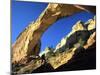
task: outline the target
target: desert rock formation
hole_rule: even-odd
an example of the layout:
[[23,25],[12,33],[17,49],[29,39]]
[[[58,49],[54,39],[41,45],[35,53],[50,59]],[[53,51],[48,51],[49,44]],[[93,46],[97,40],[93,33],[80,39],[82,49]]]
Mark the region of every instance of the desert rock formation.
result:
[[[84,23],[79,21],[72,27],[72,31],[71,32],[73,31],[73,27],[78,27],[78,30],[75,28],[73,33],[69,35],[69,34],[64,37],[61,41],[56,47],[57,48],[53,49],[49,47],[46,48],[40,55],[40,57],[34,58],[31,59],[31,61],[23,66],[19,67],[17,66],[13,67],[15,73],[28,73],[37,72],[38,70],[39,69],[40,69],[39,72],[42,68],[47,68],[45,67],[49,66],[52,68],[48,71],[58,71],[62,69],[62,70],[65,68],[60,68],[64,65],[67,65],[66,68],[67,69],[74,70],[72,69],[71,68],[71,66],[73,65],[69,66],[69,64],[72,64],[75,62],[79,63],[81,61],[84,61],[83,66],[85,62],[86,65],[86,61],[89,59],[90,61],[91,56],[89,56],[89,55],[92,55],[88,53],[91,53],[93,51],[95,55],[96,44],[95,46],[96,40],[96,35],[95,28],[93,27],[92,30],[88,30],[89,27],[87,26],[88,27],[84,29],[83,27],[84,27],[86,23]],[[84,56],[84,51],[86,54],[87,57],[81,57]],[[92,24],[90,25],[96,26],[95,25],[95,22],[94,24],[94,25]],[[95,56],[92,56],[94,59],[95,59]],[[95,62],[95,60],[93,60],[94,64]],[[42,71],[47,72],[47,70],[43,71],[45,70]],[[82,52],[82,56],[80,56],[81,54]],[[16,71],[16,67],[18,68]],[[79,65],[75,66],[78,67],[78,66]],[[69,68],[67,68],[67,66],[68,66]],[[93,20],[95,21],[95,19]],[[81,28],[80,26],[81,24]],[[88,54],[89,54],[88,56],[87,54]],[[79,59],[80,61],[78,61]],[[78,36],[79,35],[81,36]]]
[[[95,13],[95,7],[78,6],[74,5],[58,4],[54,4],[50,3],[46,8],[40,15],[38,19],[33,23],[30,24],[19,36],[16,41],[12,46],[12,64],[14,65],[13,70],[14,68],[14,73],[30,73],[40,67],[45,63],[51,64],[50,65],[54,68],[52,69],[56,69],[58,68],[64,64],[68,63],[70,59],[71,60],[72,59],[79,47],[81,47],[85,49],[87,49],[94,44],[96,39],[95,40],[96,33],[91,31],[95,29],[95,19],[93,19],[89,20],[86,24],[88,24],[87,28],[84,28],[83,24],[79,21],[73,26],[72,31],[73,32],[69,33],[67,41],[66,39],[63,39],[61,43],[55,48],[54,52],[49,51],[51,50],[51,49],[47,52],[42,54],[40,58],[39,54],[41,45],[40,39],[42,35],[49,27],[50,26],[59,19],[64,17],[67,16],[67,17],[76,13],[83,11]],[[87,32],[88,37],[84,40],[80,38],[83,36],[78,37],[81,39],[80,42],[80,43],[77,42],[80,40],[75,41],[73,44],[69,41],[73,39],[73,36],[77,36],[78,34],[82,34],[82,35],[86,34]],[[68,44],[73,45],[73,47],[69,47]],[[33,57],[30,61],[30,56],[34,56]],[[23,65],[25,66],[18,67],[18,65]],[[92,33],[88,35],[88,32],[90,32]],[[18,68],[16,71],[16,64]]]
[[[41,42],[39,41],[42,35],[46,30],[49,26],[50,26],[56,21],[60,18],[64,17],[65,16],[69,16],[75,13],[80,11],[84,11],[88,10],[89,11],[93,10],[93,8],[91,9],[90,7],[78,6],[73,5],[59,4],[51,4],[53,3],[48,4],[48,5],[45,10],[44,10],[36,21],[28,26],[20,35],[16,41],[12,46],[12,63],[25,63],[27,62],[30,55],[38,55],[39,51],[38,47],[37,50],[35,46],[37,46],[38,42]],[[77,7],[82,7],[82,9],[80,8]]]

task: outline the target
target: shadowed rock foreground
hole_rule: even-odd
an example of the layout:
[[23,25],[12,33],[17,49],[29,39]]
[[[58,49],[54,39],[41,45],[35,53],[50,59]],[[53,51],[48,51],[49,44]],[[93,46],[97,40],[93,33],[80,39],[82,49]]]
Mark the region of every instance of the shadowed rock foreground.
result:
[[41,44],[40,39],[42,35],[47,29],[50,26],[59,19],[65,16],[69,16],[75,13],[82,11],[90,12],[95,14],[95,8],[93,5],[92,7],[86,6],[71,5],[61,4],[49,4],[36,21],[28,26],[19,36],[16,41],[12,46],[12,73],[14,74],[33,73],[50,72],[63,71],[80,70],[91,69],[95,69],[96,67],[96,34],[95,15],[94,18],[90,19],[85,23],[81,22],[83,21],[78,21],[74,26],[73,24],[72,30],[66,37],[62,38],[60,44],[59,42],[55,49],[48,47],[41,53],[39,55]]

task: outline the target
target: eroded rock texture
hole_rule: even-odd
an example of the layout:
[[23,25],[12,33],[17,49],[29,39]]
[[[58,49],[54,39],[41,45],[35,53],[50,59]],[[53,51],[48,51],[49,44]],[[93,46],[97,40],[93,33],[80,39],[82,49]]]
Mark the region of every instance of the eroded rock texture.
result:
[[[67,63],[70,59],[72,59],[75,54],[75,52],[82,44],[83,48],[88,49],[91,45],[95,43],[95,39],[94,38],[96,34],[93,30],[93,32],[94,32],[87,41],[87,38],[85,41],[82,39],[80,39],[81,45],[76,43],[79,41],[76,41],[72,44],[70,41],[70,39],[73,39],[73,36],[77,36],[77,34],[84,34],[89,32],[87,31],[92,31],[95,27],[94,26],[95,23],[93,22],[96,20],[91,20],[86,24],[88,24],[88,28],[86,29],[82,26],[81,22],[79,21],[76,26],[74,26],[72,31],[68,36],[68,38],[65,43],[63,43],[59,48],[59,45],[57,46],[58,48],[57,47],[54,51],[56,52],[52,52],[48,51],[47,53],[43,53],[46,55],[39,57],[39,55],[41,44],[40,39],[42,35],[47,29],[50,26],[59,19],[64,17],[65,16],[69,16],[74,14],[75,13],[82,11],[90,12],[95,13],[95,7],[90,7],[75,5],[58,4],[51,4],[51,2],[41,14],[39,17],[35,22],[30,24],[19,36],[16,41],[12,46],[12,64],[14,65],[13,69],[17,68],[15,66],[16,64],[20,65],[20,64],[25,66],[19,67],[18,66],[18,70],[13,71],[16,73],[30,73],[40,67],[44,64],[48,64],[54,69],[56,69],[62,65]],[[74,46],[73,47],[69,47],[67,43],[68,43]],[[33,58],[32,59],[29,57],[33,56]],[[87,30],[86,32],[82,32],[86,30]],[[90,36],[86,37],[88,38]],[[63,50],[66,49],[65,51]],[[90,25],[92,24],[92,26]],[[85,43],[86,41],[87,43]],[[91,24],[90,23],[91,21]],[[79,31],[80,30],[82,31]],[[78,31],[80,32],[77,32]],[[63,51],[65,52],[62,52]],[[47,55],[49,56],[46,56]]]
[[[13,67],[14,71],[14,74],[19,73],[17,74],[25,73],[29,73],[46,72],[52,72],[61,71],[76,70],[93,69],[97,68],[96,67],[96,28],[93,26],[95,26],[95,20],[94,18],[93,21],[92,20],[86,22],[88,22],[88,26],[87,27],[83,27],[87,25],[87,23],[82,23],[84,22],[79,21],[72,27],[72,31],[62,39],[60,43],[59,42],[55,49],[53,49],[49,47],[48,47],[43,51],[45,52],[40,53],[40,57],[35,58],[31,58],[31,62],[30,60],[27,64],[16,66]],[[92,30],[88,30],[89,26]],[[91,24],[91,22],[94,22],[94,23]]]
[[36,21],[36,22],[29,25],[20,35],[14,44],[13,43],[12,50],[12,63],[26,63],[28,59],[29,56],[32,55],[38,55],[39,53],[39,48],[37,48],[34,46],[41,47],[39,46],[41,45],[37,46],[38,42],[40,43],[40,41],[39,40],[42,35],[47,28],[56,21],[60,18],[64,16],[68,16],[80,11],[84,10],[85,11],[90,10],[90,11],[94,9],[94,6],[93,8],[87,7],[84,8],[84,6],[66,5],[67,4],[48,4],[47,8],[44,10]]
[[20,35],[14,44],[13,43],[12,50],[12,63],[26,63],[28,59],[29,56],[35,54],[33,55],[38,55],[39,51],[39,49],[36,49],[38,51],[35,51],[35,46],[38,44],[40,38],[46,29],[58,19],[64,16],[68,16],[71,15],[76,12],[78,12],[82,9],[80,9],[71,5],[57,4],[49,4],[47,7],[39,17],[36,21],[35,23],[28,25],[30,26],[26,28]]
[[[49,53],[45,53],[50,56],[45,56],[46,57],[49,64],[55,69],[59,68],[60,66],[64,64],[69,63],[69,62],[74,56],[75,54],[76,56],[76,52],[80,52],[81,50],[81,48],[85,50],[89,49],[91,47],[95,48],[95,45],[94,45],[96,41],[96,37],[95,26],[95,19],[93,19],[93,22],[92,20],[88,22],[89,23],[87,28],[82,28],[86,25],[85,24],[79,21],[72,27],[72,29],[71,33],[69,33],[66,37],[62,39],[60,43],[56,46],[57,48],[56,47],[54,53],[55,54],[51,53],[51,56],[49,51]],[[89,26],[92,30],[88,30]],[[92,21],[92,24],[91,22]],[[95,49],[94,50],[95,52]]]

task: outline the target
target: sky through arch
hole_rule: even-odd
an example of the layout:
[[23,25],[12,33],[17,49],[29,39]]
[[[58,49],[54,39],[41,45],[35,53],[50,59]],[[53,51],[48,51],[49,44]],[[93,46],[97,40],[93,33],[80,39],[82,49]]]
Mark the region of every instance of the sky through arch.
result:
[[[41,13],[46,7],[48,3],[32,2],[22,2],[12,1],[12,5],[11,7],[12,11],[11,11],[12,13],[12,17],[11,15],[12,21],[12,43],[14,43],[17,37],[25,28],[29,23],[36,20]],[[42,51],[46,48],[44,47],[50,46],[54,47],[58,44],[56,43],[59,43],[62,38],[70,32],[72,27],[78,20],[82,20],[84,22],[91,18],[93,18],[94,15],[91,13],[85,12],[82,12],[78,13],[74,15],[69,17],[65,17],[61,19],[56,22],[47,30],[46,31],[41,38],[42,45],[41,46],[41,51]]]

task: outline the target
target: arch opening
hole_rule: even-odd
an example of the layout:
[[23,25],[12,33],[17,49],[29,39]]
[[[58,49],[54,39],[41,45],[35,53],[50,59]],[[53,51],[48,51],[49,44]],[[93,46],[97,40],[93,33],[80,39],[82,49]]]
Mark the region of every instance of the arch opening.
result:
[[84,23],[90,19],[94,17],[94,14],[83,11],[81,12],[80,12],[68,17],[64,17],[60,19],[50,26],[44,33],[41,38],[41,51],[40,52],[44,51],[46,47],[50,47],[55,48],[57,44],[61,41],[61,39],[67,35],[72,29],[73,25],[75,25],[76,22],[80,20]]

